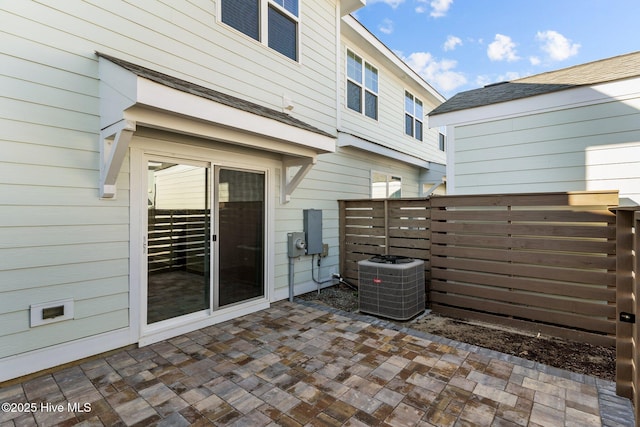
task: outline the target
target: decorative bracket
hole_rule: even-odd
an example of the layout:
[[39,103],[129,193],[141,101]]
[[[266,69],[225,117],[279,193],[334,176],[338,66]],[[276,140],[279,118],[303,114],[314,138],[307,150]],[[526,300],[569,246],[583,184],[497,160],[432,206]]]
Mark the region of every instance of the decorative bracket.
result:
[[[317,160],[316,156],[310,157],[298,157],[284,156],[283,161],[283,166],[281,184],[281,203],[285,204],[290,201],[292,192],[294,191],[302,180],[316,163]],[[294,174],[294,168],[298,168],[296,172]]]
[[99,185],[100,197],[111,199],[115,197],[116,191],[116,181],[133,135],[136,129],[136,122],[123,119],[107,127],[101,131],[100,138],[100,180]]

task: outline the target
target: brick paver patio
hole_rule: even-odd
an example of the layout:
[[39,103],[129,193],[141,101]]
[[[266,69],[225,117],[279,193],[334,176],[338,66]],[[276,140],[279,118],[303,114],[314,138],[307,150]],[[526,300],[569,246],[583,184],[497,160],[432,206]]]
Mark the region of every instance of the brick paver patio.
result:
[[537,364],[530,361],[414,331],[371,317],[345,313],[304,302],[289,303],[277,302],[269,309],[142,348],[125,350],[16,384],[0,387],[0,403],[30,403],[34,412],[0,412],[0,426],[103,425],[177,426],[198,425],[275,426],[413,426],[634,426],[633,412],[629,401],[616,396],[614,383]]

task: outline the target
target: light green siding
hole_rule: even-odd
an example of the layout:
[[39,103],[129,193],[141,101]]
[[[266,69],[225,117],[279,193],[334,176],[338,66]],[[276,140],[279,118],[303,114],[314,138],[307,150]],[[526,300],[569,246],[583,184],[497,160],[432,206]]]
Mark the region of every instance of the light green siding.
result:
[[[280,111],[283,95],[292,99],[295,107],[291,115],[335,135],[336,129],[335,93],[336,2],[319,0],[300,2],[300,62],[292,61],[217,21],[217,2],[199,0],[179,2],[165,1],[45,1],[29,1],[3,2],[0,8],[0,61],[3,65],[0,80],[0,142],[2,149],[0,160],[0,320],[0,358],[83,338],[129,326],[129,166],[127,157],[118,177],[116,200],[98,199],[100,110],[97,50]],[[29,305],[73,297],[76,320],[29,328]]]
[[628,198],[640,202],[640,138],[640,98],[636,97],[622,101],[614,101],[592,105],[455,127],[455,194],[590,190],[619,190],[622,198]]
[[[340,107],[340,130],[411,156],[424,160],[441,164],[446,164],[446,154],[439,150],[438,129],[428,129],[426,116],[422,116],[423,126],[423,141],[405,134],[405,91],[408,91],[423,102],[423,114],[425,115],[440,104],[433,101],[433,93],[429,93],[424,87],[401,71],[387,58],[382,55],[343,23],[342,27],[341,42],[340,85],[339,89]],[[353,52],[378,70],[378,121],[348,108],[346,96],[346,61],[347,49]]]
[[[370,197],[371,189],[371,170],[386,172],[402,177],[402,197],[418,197],[418,185],[420,169],[388,158],[352,148],[343,148],[332,154],[324,154],[320,156],[316,165],[293,193],[291,202],[285,205],[279,205],[276,211],[275,234],[275,251],[276,255],[275,278],[276,291],[288,288],[287,232],[303,231],[303,209],[322,209],[323,221],[323,241],[329,245],[329,257],[322,259],[320,274],[316,265],[314,274],[316,279],[326,279],[334,272],[339,272],[339,250],[338,199],[361,199]],[[295,261],[295,285],[312,281],[311,272],[312,256],[306,256]]]

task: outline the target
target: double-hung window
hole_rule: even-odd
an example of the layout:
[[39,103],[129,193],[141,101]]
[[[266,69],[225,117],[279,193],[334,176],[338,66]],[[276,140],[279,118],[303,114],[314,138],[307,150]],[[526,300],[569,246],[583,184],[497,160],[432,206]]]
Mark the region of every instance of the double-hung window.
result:
[[353,52],[348,49],[347,54],[347,107],[357,112],[362,113],[371,118],[377,120],[378,118],[378,70]]
[[221,0],[221,21],[248,36],[267,45],[273,49],[293,60],[298,60],[299,0]]
[[423,139],[423,102],[405,90],[405,134],[415,138],[416,139],[422,141]]

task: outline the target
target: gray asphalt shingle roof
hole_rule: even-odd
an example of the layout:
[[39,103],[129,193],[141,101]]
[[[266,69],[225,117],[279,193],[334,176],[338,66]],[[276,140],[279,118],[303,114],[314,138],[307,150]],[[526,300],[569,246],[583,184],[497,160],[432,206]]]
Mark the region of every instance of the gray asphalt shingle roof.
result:
[[585,86],[633,77],[640,76],[640,51],[631,53],[536,75],[507,82],[497,83],[480,88],[459,93],[430,112],[430,116],[468,109],[550,93],[580,86]]
[[280,122],[289,125],[335,139],[335,136],[321,130],[288,114],[236,97],[184,80],[117,58],[96,51],[96,54],[133,73],[138,76],[177,90],[188,93],[231,107],[235,108]]

